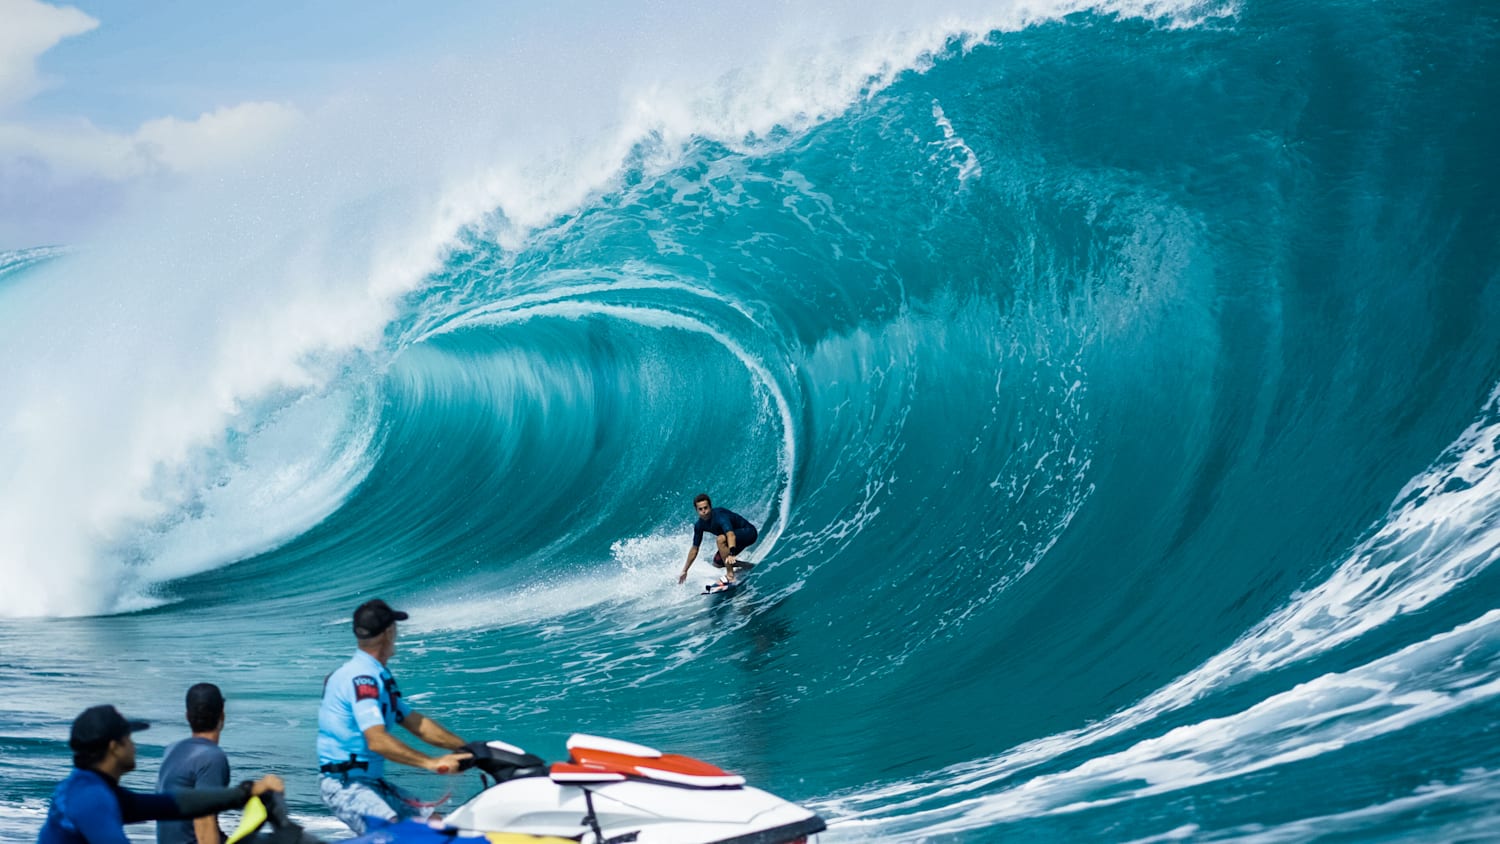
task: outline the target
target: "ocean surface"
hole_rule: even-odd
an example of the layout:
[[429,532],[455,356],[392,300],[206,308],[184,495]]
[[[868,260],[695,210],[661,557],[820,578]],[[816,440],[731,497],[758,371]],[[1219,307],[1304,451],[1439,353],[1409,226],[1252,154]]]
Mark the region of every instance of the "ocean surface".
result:
[[[230,700],[223,742],[237,774],[281,773],[296,815],[327,837],[342,836],[317,801],[314,746],[320,680],[352,652],[349,612],[376,595],[411,613],[391,666],[413,704],[468,738],[500,738],[556,760],[570,732],[609,735],[707,759],[826,816],[825,841],[1451,841],[1500,839],[1500,85],[1500,9],[1494,3],[1252,1],[1040,6],[844,39],[759,65],[742,55],[695,98],[664,87],[632,121],[560,129],[549,156],[495,160],[476,171],[389,168],[369,137],[349,173],[314,154],[140,210],[94,241],[0,253],[0,840],[31,841],[70,759],[65,741],[72,716],[100,701],[154,722],[126,785],[149,790],[163,746],[186,735],[181,695],[192,682],[218,682]],[[705,599],[706,556],[678,586],[698,491],[762,526],[746,587],[729,600]],[[464,120],[458,97],[401,131],[437,150]],[[478,783],[402,770],[394,778],[425,798],[466,798]]]

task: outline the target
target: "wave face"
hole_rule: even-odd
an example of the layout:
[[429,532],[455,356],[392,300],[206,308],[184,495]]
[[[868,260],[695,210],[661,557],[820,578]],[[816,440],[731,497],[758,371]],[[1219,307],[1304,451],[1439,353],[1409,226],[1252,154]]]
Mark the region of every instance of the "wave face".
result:
[[[377,343],[351,345],[235,402],[215,439],[183,441],[93,536],[62,535],[52,582],[35,521],[8,521],[7,575],[24,586],[2,622],[0,672],[15,710],[0,715],[9,828],[34,830],[63,759],[67,720],[97,697],[165,722],[143,738],[143,770],[176,734],[178,688],[214,678],[232,700],[226,742],[239,772],[270,767],[287,775],[299,813],[319,817],[311,759],[318,681],[348,651],[347,611],[377,593],[412,611],[394,667],[415,703],[466,735],[501,737],[555,758],[568,731],[609,734],[707,757],[830,818],[829,840],[1449,840],[1500,835],[1500,750],[1485,738],[1500,722],[1500,460],[1500,212],[1496,211],[1500,22],[1494,10],[1264,3],[1197,18],[1081,13],[947,44],[825,118],[745,137],[639,138],[607,184],[574,209],[523,230],[498,206],[449,241],[439,265],[381,316]],[[703,561],[677,586],[698,491],[762,525],[748,587],[727,602],[692,595],[710,573]],[[84,258],[44,249],[0,256],[0,312],[21,313]],[[24,509],[34,454],[0,454],[5,500]],[[66,454],[71,427],[38,440],[29,403],[8,412],[12,431]],[[55,348],[12,339],[6,360],[48,362]],[[102,466],[57,490],[113,484]],[[401,772],[397,779],[425,794],[436,784]]]

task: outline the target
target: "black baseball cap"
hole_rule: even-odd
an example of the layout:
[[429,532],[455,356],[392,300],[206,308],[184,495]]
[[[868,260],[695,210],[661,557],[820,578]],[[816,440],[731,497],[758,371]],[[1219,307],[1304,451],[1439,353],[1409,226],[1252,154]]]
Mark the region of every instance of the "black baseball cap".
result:
[[353,617],[353,629],[357,638],[364,639],[372,638],[381,634],[396,621],[403,621],[409,618],[408,613],[392,609],[384,600],[374,599],[361,605],[355,611]]
[[76,751],[106,745],[110,742],[122,739],[132,733],[148,729],[150,724],[146,721],[126,719],[113,705],[98,705],[87,709],[76,718],[72,725],[69,742],[70,747]]

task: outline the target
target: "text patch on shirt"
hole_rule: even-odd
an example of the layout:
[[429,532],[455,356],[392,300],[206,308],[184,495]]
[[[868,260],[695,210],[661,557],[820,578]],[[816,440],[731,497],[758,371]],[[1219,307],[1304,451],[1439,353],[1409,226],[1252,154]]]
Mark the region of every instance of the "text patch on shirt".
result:
[[361,675],[353,679],[356,700],[371,700],[379,698],[380,690],[375,678],[369,676]]

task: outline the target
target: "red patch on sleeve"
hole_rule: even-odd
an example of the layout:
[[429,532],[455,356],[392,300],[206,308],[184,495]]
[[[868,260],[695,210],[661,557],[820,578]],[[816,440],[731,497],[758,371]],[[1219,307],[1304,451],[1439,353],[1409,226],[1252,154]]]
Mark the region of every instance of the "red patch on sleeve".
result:
[[367,700],[378,699],[379,695],[379,687],[375,679],[369,676],[357,676],[353,681],[356,700]]

